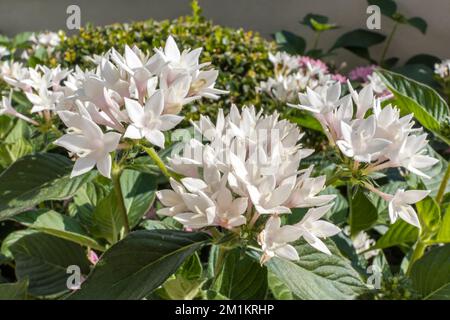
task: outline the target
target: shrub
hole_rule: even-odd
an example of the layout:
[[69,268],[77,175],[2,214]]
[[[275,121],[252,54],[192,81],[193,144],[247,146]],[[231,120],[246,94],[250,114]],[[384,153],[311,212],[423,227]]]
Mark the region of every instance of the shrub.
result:
[[156,21],[151,20],[121,24],[114,24],[102,27],[96,27],[89,25],[81,29],[78,35],[63,38],[61,44],[56,50],[56,57],[60,51],[60,59],[51,61],[53,65],[60,63],[64,66],[71,67],[78,65],[82,67],[87,67],[91,64],[83,57],[105,52],[112,47],[121,48],[126,44],[131,45],[136,45],[144,51],[156,47],[161,47],[170,34],[180,43],[184,46],[193,48],[203,47],[202,62],[210,62],[217,67],[220,71],[217,87],[230,91],[228,96],[217,101],[212,102],[201,102],[189,111],[186,117],[195,119],[200,114],[214,115],[218,108],[228,108],[233,103],[240,105],[248,104],[263,105],[268,108],[275,108],[275,104],[271,99],[257,94],[255,88],[264,80],[273,75],[272,65],[268,59],[268,53],[275,50],[275,44],[262,38],[258,33],[219,26],[201,16],[201,11],[193,5],[193,14],[173,20]]

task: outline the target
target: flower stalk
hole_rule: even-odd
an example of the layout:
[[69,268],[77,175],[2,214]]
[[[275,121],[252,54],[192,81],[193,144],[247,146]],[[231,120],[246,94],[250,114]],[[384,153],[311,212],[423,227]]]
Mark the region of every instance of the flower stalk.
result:
[[115,165],[112,171],[111,179],[112,178],[114,192],[116,197],[119,211],[121,216],[124,229],[123,236],[123,237],[127,235],[130,231],[130,227],[127,212],[123,198],[122,187],[121,189],[120,178],[123,171],[121,167],[116,165]]
[[448,165],[447,169],[444,175],[443,179],[440,184],[437,195],[436,196],[436,202],[440,205],[442,201],[445,193],[448,182],[450,178],[450,165]]

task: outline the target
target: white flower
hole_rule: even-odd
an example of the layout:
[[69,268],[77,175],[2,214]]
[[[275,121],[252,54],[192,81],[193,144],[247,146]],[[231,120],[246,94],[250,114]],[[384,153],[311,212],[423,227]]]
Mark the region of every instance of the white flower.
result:
[[76,161],[70,177],[72,177],[80,175],[89,171],[95,166],[103,176],[110,178],[111,166],[111,158],[110,153],[116,149],[121,137],[119,133],[113,132],[103,133],[99,126],[90,119],[82,115],[68,111],[62,111],[58,113],[60,117],[69,129],[69,132],[55,141],[55,144],[61,146],[78,155],[79,157]]
[[275,256],[289,260],[295,261],[299,259],[297,251],[293,246],[288,244],[290,242],[296,241],[301,235],[298,229],[292,226],[288,225],[281,227],[281,219],[277,216],[271,216],[266,223],[264,230],[258,235],[258,243],[262,246],[263,254],[260,261],[262,265]]
[[217,99],[219,98],[218,94],[227,94],[228,91],[218,89],[214,87],[216,81],[219,74],[217,70],[213,70],[201,71],[197,70],[193,72],[190,86],[189,95],[192,96],[199,96],[208,98],[213,99]]
[[364,162],[370,162],[375,160],[379,157],[381,153],[391,142],[385,139],[374,137],[376,130],[376,123],[375,118],[373,115],[365,119],[358,119],[353,121],[350,125],[342,121],[341,126],[342,135],[343,139],[336,142],[338,146],[345,156],[353,158],[357,161]]
[[144,107],[137,101],[125,98],[125,106],[131,121],[123,137],[134,139],[140,139],[144,137],[153,144],[163,149],[165,140],[163,132],[174,128],[177,124],[183,120],[183,117],[175,115],[161,115],[164,107],[164,99],[161,91],[157,90],[147,101]]
[[312,172],[313,166],[309,167],[302,175],[297,178],[296,184],[289,198],[284,205],[290,208],[302,208],[318,206],[322,206],[326,204],[335,199],[336,195],[317,195],[325,188],[326,176],[322,176],[315,178],[309,177]]
[[350,91],[352,97],[357,108],[356,115],[355,115],[357,119],[363,119],[367,111],[373,107],[374,103],[374,98],[372,86],[368,85],[366,86],[358,93],[354,90],[349,80],[347,80],[347,84]]
[[169,83],[168,73],[162,72],[160,79],[160,87],[164,94],[164,113],[174,114],[178,114],[181,110],[183,106],[189,103],[201,98],[202,97],[198,95],[192,96],[188,96],[191,84],[191,76],[188,74],[182,74],[170,82]]
[[367,76],[368,80],[369,80],[369,84],[374,92],[378,95],[381,96],[383,96],[390,93],[388,89],[378,74],[374,72],[370,75]]
[[411,205],[424,199],[431,191],[425,190],[411,190],[405,191],[399,188],[389,201],[389,215],[392,223],[394,223],[399,217],[408,223],[420,229],[421,228],[419,220],[417,215],[414,209]]
[[33,105],[31,111],[32,113],[36,112],[40,112],[46,110],[54,111],[62,98],[65,95],[61,92],[49,90],[44,83],[39,89],[37,94],[29,92],[25,93],[28,99]]
[[326,114],[336,109],[340,104],[341,84],[337,82],[329,86],[326,86],[318,88],[314,91],[308,87],[305,94],[299,93],[300,105],[297,106],[293,105],[294,107],[316,113]]
[[427,178],[431,178],[419,169],[428,168],[439,162],[439,160],[429,156],[422,154],[427,151],[425,148],[428,143],[426,139],[427,134],[423,133],[425,134],[419,135],[411,135],[406,137],[402,142],[399,148],[392,150],[389,156],[390,161],[389,162],[391,166],[401,166],[407,169],[415,174]]
[[441,61],[441,63],[437,63],[434,65],[435,71],[434,69],[434,73],[438,75],[442,78],[444,79],[450,76],[450,59],[446,59],[446,60]]
[[187,211],[187,207],[185,204],[181,195],[186,192],[183,186],[172,178],[170,178],[170,183],[172,190],[166,189],[168,190],[161,190],[156,192],[156,195],[161,202],[165,207],[158,210],[157,213],[161,215],[168,216],[175,216],[180,213]]
[[320,251],[327,254],[331,255],[331,253],[324,243],[319,239],[330,237],[340,232],[339,228],[331,223],[323,220],[318,220],[334,205],[332,204],[326,206],[315,208],[310,208],[304,217],[303,217],[301,221],[292,226],[300,230],[300,234],[311,246]]
[[5,56],[9,55],[10,53],[10,51],[4,46],[0,46],[0,59],[1,59]]
[[223,187],[216,193],[212,196],[216,203],[215,220],[213,224],[229,229],[242,225],[246,223],[246,219],[243,215],[247,208],[248,203],[248,199],[244,197],[241,197],[233,199],[233,196],[231,192],[228,188]]
[[169,69],[171,76],[175,77],[180,73],[190,73],[203,67],[210,63],[199,64],[199,57],[203,48],[198,48],[191,51],[189,50],[184,50],[181,54],[175,41],[172,36],[169,36],[166,42],[164,49],[160,48],[155,50],[160,59],[165,62],[165,66]]

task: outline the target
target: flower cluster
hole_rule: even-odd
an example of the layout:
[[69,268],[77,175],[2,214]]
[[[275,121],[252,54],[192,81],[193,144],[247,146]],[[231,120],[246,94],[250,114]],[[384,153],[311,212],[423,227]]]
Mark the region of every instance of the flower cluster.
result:
[[[428,143],[426,133],[422,133],[422,128],[413,128],[412,114],[401,117],[400,112],[396,107],[389,104],[382,108],[380,100],[374,96],[372,86],[368,85],[358,92],[354,90],[348,81],[349,94],[341,98],[341,85],[337,83],[326,87],[321,87],[315,90],[308,88],[306,94],[299,93],[300,105],[290,105],[303,110],[308,110],[321,124],[331,144],[337,146],[341,153],[347,160],[352,162],[352,169],[362,169],[365,174],[389,168],[402,167],[417,175],[427,178],[429,177],[422,171],[434,165],[438,160],[424,154]],[[394,196],[382,193],[368,183],[365,183],[365,187],[378,194],[389,203],[389,209],[390,217],[393,223],[399,217],[411,224],[421,228],[417,216],[411,205],[421,200],[427,195],[428,191],[410,191],[398,190]]]
[[[157,212],[162,215],[171,216],[188,228],[201,228],[211,226],[218,226],[233,230],[244,225],[251,229],[265,220],[265,226],[258,236],[258,241],[264,252],[261,262],[265,262],[275,255],[292,260],[298,259],[297,252],[289,243],[302,237],[321,252],[330,253],[320,238],[329,237],[339,232],[339,228],[326,221],[320,220],[331,207],[335,195],[319,195],[325,186],[325,175],[315,178],[311,177],[312,167],[298,171],[301,160],[309,155],[314,151],[302,148],[299,142],[303,135],[296,126],[285,120],[279,120],[279,114],[264,116],[253,107],[244,107],[240,113],[234,104],[226,118],[221,109],[215,124],[207,117],[201,116],[200,120],[194,124],[196,131],[207,140],[203,143],[195,138],[186,143],[181,154],[173,156],[169,161],[170,169],[183,176],[179,181],[171,179],[172,190],[160,190],[157,195],[164,207]],[[300,222],[294,225],[281,226],[280,214],[290,214],[292,208],[311,208]]]
[[314,88],[318,86],[322,86],[337,81],[342,80],[342,76],[340,77],[330,74],[328,68],[324,62],[307,57],[301,56],[293,56],[283,52],[278,52],[274,55],[269,53],[269,58],[274,66],[275,77],[260,83],[260,90],[267,93],[277,100],[284,102],[288,102],[292,103],[297,102],[297,96],[298,92],[304,92],[307,87]]
[[[203,97],[214,99],[227,92],[214,88],[219,71],[204,68],[210,63],[198,63],[202,48],[180,52],[173,38],[169,37],[164,48],[155,49],[155,54],[151,56],[142,52],[136,47],[131,48],[127,46],[123,55],[113,49],[103,55],[92,58],[97,67],[91,70],[69,70],[58,67],[52,69],[42,66],[34,68],[24,68],[19,62],[5,62],[2,66],[2,78],[13,87],[24,92],[33,105],[31,112],[44,113],[46,119],[56,112],[68,129],[66,133],[54,143],[62,146],[78,157],[71,176],[83,174],[96,166],[102,175],[110,178],[111,164],[111,153],[116,149],[121,138],[138,139],[144,138],[154,145],[164,149],[164,132],[173,128],[184,118],[178,115],[184,105]],[[9,101],[4,99],[3,106],[4,112],[17,116]]]

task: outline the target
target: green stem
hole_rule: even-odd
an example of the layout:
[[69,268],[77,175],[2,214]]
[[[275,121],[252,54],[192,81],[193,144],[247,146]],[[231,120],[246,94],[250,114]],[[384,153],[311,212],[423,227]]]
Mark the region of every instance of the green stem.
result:
[[398,27],[399,23],[397,22],[396,21],[393,27],[385,45],[379,62],[379,65],[382,66],[382,64],[386,56],[388,50],[392,41],[394,35]]
[[115,166],[112,171],[112,179],[114,192],[116,197],[119,211],[122,218],[122,220],[124,228],[124,236],[128,234],[130,232],[130,228],[128,218],[127,211],[125,205],[121,186],[120,182],[120,178],[122,173],[122,168],[116,165]]
[[442,202],[446,189],[448,182],[450,178],[450,165],[448,165],[447,169],[444,175],[443,179],[440,184],[436,197],[436,201],[439,205]]
[[215,264],[214,277],[214,281],[216,281],[218,276],[219,275],[221,270],[223,267],[224,262],[227,249],[223,246],[219,246],[218,250],[219,250],[217,259]]
[[153,147],[149,147],[141,146],[144,150],[152,159],[164,175],[168,178],[173,178],[176,180],[180,180],[180,176],[174,173],[171,173],[167,168],[162,160],[157,153]]
[[316,30],[313,42],[312,50],[318,49],[317,48],[318,44],[321,33],[322,32],[317,32]]
[[410,260],[406,274],[409,275],[411,271],[413,264],[422,257],[426,249],[427,245],[419,239],[416,245]]
[[349,209],[349,216],[350,234],[352,238],[353,236],[352,227],[353,211],[353,207],[352,200],[353,196],[352,189],[353,185],[351,183],[347,183],[347,194]]

